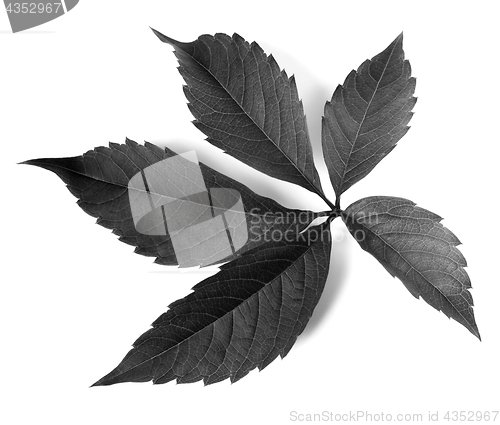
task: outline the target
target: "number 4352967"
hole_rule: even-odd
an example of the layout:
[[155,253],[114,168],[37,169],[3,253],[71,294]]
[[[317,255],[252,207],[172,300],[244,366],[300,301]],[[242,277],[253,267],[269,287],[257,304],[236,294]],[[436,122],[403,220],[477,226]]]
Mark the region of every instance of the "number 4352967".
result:
[[447,411],[443,419],[446,421],[461,421],[477,421],[481,422],[496,421],[500,411]]
[[20,13],[24,14],[49,13],[55,13],[57,14],[61,6],[61,3],[9,3],[6,8],[8,13],[14,13],[18,14]]

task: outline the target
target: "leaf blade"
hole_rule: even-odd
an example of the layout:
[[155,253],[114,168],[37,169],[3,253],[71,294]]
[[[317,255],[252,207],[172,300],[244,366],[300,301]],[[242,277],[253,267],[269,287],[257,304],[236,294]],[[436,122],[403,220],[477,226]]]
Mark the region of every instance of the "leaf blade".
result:
[[[94,384],[95,386],[115,384],[121,382],[144,382],[152,380],[157,384],[177,379],[177,383],[203,380],[206,385],[230,378],[233,383],[240,379],[256,367],[263,369],[279,355],[286,356],[298,336],[304,329],[321,295],[328,273],[330,250],[330,234],[327,228],[309,230],[306,236],[290,243],[270,242],[221,267],[220,272],[196,285],[188,296],[171,304],[168,311],[158,318],[149,330],[134,343],[134,347],[114,370]],[[314,242],[310,235],[315,232],[317,236]]]
[[[110,143],[110,147],[98,147],[78,157],[68,158],[52,158],[24,161],[25,164],[38,166],[56,173],[66,184],[71,193],[78,198],[78,205],[88,214],[97,218],[97,224],[112,230],[115,235],[119,236],[120,241],[136,247],[135,252],[142,255],[156,257],[155,262],[164,265],[175,265],[179,264],[170,235],[160,236],[141,234],[135,227],[130,206],[128,191],[129,180],[140,171],[166,158],[171,158],[177,154],[168,148],[162,149],[149,143],[142,145],[127,139],[125,144]],[[274,234],[291,236],[302,231],[318,214],[307,211],[287,209],[271,199],[260,196],[244,185],[205,165],[200,163],[201,172],[205,181],[210,188],[228,188],[236,190],[241,194],[244,205],[248,210],[245,216],[247,221],[248,240],[242,248],[232,256],[226,257],[224,261],[228,261],[268,241]]]
[[194,124],[207,136],[207,141],[254,168],[273,177],[297,184],[319,195],[328,203],[321,187],[319,176],[314,164],[303,107],[298,95],[295,79],[281,70],[272,55],[267,56],[256,42],[250,44],[237,34],[232,37],[219,33],[214,36],[204,35],[190,43],[181,43],[153,30],[160,40],[173,46],[180,65],[179,70],[187,84],[184,89],[189,107],[195,118]]
[[365,61],[357,70],[350,73],[343,84],[338,86],[330,101],[326,103],[322,123],[322,142],[324,157],[337,198],[350,187],[363,178],[390,152],[409,129],[408,124],[412,116],[412,110],[417,98],[413,97],[416,81],[411,75],[410,61],[405,60],[402,45],[404,35],[400,34],[385,50],[370,60]]
[[480,335],[474,317],[472,296],[468,290],[471,286],[469,277],[464,269],[467,265],[465,259],[456,246],[461,243],[454,234],[439,222],[443,219],[436,214],[417,206],[411,201],[401,198],[376,196],[361,199],[347,208],[343,217],[351,233],[363,249],[375,257],[386,269],[390,274],[400,279],[413,296],[417,297],[421,296],[428,304],[465,326],[470,332],[480,339]]

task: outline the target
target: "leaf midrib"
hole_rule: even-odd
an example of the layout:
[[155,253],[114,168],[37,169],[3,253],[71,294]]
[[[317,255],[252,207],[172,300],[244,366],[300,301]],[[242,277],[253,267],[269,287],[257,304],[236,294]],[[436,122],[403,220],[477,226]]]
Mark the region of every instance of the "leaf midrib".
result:
[[[213,73],[194,57],[190,54],[184,50],[183,51],[187,54],[200,66],[209,73],[212,78],[219,84],[234,102],[241,110],[252,122],[259,130],[280,152],[294,167],[315,192],[328,204],[329,204],[328,200],[325,197],[322,190],[304,174],[304,173],[291,159],[288,154],[284,152],[282,148],[274,142],[268,134],[256,123],[254,119],[233,96],[222,83],[217,79]],[[212,53],[210,48],[204,41],[200,40],[199,41],[204,43],[210,51]],[[310,144],[309,136],[306,132],[308,140],[309,144]],[[247,51],[251,51],[250,47]],[[314,162],[312,167],[315,167]],[[260,73],[259,75],[259,82],[260,80]],[[243,75],[244,79],[245,77],[244,73]],[[316,170],[313,168],[313,172]],[[306,129],[303,130],[307,131]]]
[[[360,225],[362,226],[373,235],[376,237],[394,251],[407,265],[419,275],[431,286],[439,292],[453,310],[457,312],[463,319],[468,326],[473,332],[475,334],[477,333],[474,329],[472,325],[463,315],[452,303],[444,293],[436,286],[431,282],[417,269],[395,248],[387,241],[379,235],[361,223]],[[459,265],[459,268],[463,268],[463,267]],[[421,294],[418,295],[421,296]]]
[[[366,117],[368,111],[374,99],[380,84],[386,71],[388,65],[393,55],[396,45],[395,43],[391,50],[391,52],[382,72],[380,78],[377,82],[376,86],[370,99],[366,107],[363,117],[359,123],[357,131],[350,148],[349,155],[345,164],[341,179],[341,182],[339,186],[339,195],[343,193],[343,187],[345,180],[345,178],[348,173],[348,166],[351,160],[351,157],[359,135],[359,133]],[[372,63],[370,60],[370,66]]]
[[[101,182],[128,190],[128,184],[126,187],[124,184],[117,182],[113,182],[93,176],[90,176],[82,172],[59,165],[54,165],[54,167],[60,168],[93,180],[97,182]],[[257,215],[258,216],[269,217],[269,214],[266,213],[262,214],[252,214],[248,212],[245,212],[245,216],[253,216]],[[199,202],[195,202],[186,200],[184,201],[187,202],[198,205],[206,205]],[[150,193],[144,190],[134,188],[134,191],[145,193]],[[280,219],[280,214],[272,214],[272,216],[276,216]],[[275,224],[269,229],[274,228]],[[268,232],[266,230],[263,234]],[[30,163],[27,160],[26,163]],[[264,204],[258,202],[262,205]]]
[[[257,295],[268,286],[274,284],[279,279],[293,266],[307,254],[314,245],[316,243],[313,243],[295,260],[285,269],[281,273],[268,283],[263,285],[260,289],[255,292],[249,297],[243,300],[237,306],[208,324],[202,328],[197,330],[186,338],[172,346],[149,358],[139,363],[119,374],[110,379],[112,379],[129,372],[140,366],[152,361],[160,356],[162,356],[171,350],[176,348],[198,334],[211,326],[214,326],[216,322],[224,318],[230,314],[234,314],[234,312],[237,308]],[[158,380],[166,374],[164,374],[155,379]],[[142,343],[134,347],[136,350]],[[150,329],[157,329],[160,327],[153,327]]]

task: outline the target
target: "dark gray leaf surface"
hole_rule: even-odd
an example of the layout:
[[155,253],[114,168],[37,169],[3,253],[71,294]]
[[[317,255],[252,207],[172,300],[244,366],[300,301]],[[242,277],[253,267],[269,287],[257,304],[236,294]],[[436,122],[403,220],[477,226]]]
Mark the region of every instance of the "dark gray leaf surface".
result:
[[289,243],[279,242],[270,242],[221,267],[220,272],[196,285],[188,296],[171,304],[168,311],[158,318],[149,330],[134,343],[134,347],[117,367],[93,385],[109,385],[122,382],[141,382],[152,381],[157,384],[165,383],[175,379],[181,384],[203,380],[206,385],[230,378],[234,383],[256,367],[263,369],[279,355],[283,357],[289,352],[297,337],[304,329],[322,293],[328,273],[331,243],[329,228],[317,226],[311,228],[295,241]]
[[[119,235],[119,240],[136,247],[135,252],[143,255],[156,257],[155,262],[164,265],[178,265],[171,239],[168,234],[164,236],[142,234],[137,231],[132,216],[128,192],[128,181],[137,173],[149,166],[178,154],[167,148],[163,149],[149,143],[142,145],[128,139],[125,144],[110,143],[110,147],[98,147],[79,157],[29,160],[24,163],[45,168],[57,174],[66,184],[71,193],[78,198],[78,205],[86,212],[97,219],[97,223],[112,230],[114,234]],[[244,247],[233,255],[223,260],[228,261],[247,251],[265,243],[271,239],[273,235],[295,234],[305,229],[318,214],[307,211],[287,209],[271,199],[260,196],[242,184],[201,163],[200,168],[207,186],[211,188],[227,188],[237,190],[241,195],[246,212],[248,239]]]
[[179,70],[187,84],[184,91],[189,102],[189,107],[195,118],[194,124],[206,135],[209,142],[245,163],[273,177],[298,184],[318,194],[326,201],[313,160],[312,150],[302,104],[299,98],[294,78],[281,71],[273,56],[267,56],[256,42],[250,44],[237,34],[230,37],[224,34],[202,35],[192,43],[181,43],[153,30],[160,40],[173,46],[180,65]]
[[[325,213],[286,209],[271,199],[260,196],[247,187],[201,163],[188,161],[184,156],[148,143],[141,145],[127,139],[125,143],[96,148],[79,157],[28,160],[24,163],[51,170],[63,180],[81,208],[141,254],[156,257],[155,262],[166,265],[190,265],[201,257],[203,265],[226,262],[217,274],[197,284],[189,295],[173,303],[136,342],[119,365],[93,385],[99,386],[125,382],[184,383],[201,381],[208,385],[228,378],[234,383],[255,368],[263,369],[279,355],[284,358],[304,329],[318,302],[327,279],[331,250],[330,221],[340,214],[361,247],[375,257],[394,277],[398,277],[410,292],[459,322],[480,339],[474,316],[466,261],[456,246],[460,243],[454,234],[440,224],[441,218],[403,198],[371,197],[355,202],[343,213],[340,208],[340,195],[372,170],[387,155],[406,132],[416,100],[409,62],[404,59],[401,34],[387,49],[351,72],[326,105],[322,125],[322,144],[327,167],[337,197],[335,205],[325,197],[314,162],[303,109],[295,82],[255,43],[248,43],[238,35],[203,35],[191,43],[180,43],[153,30],[160,40],[174,46],[194,122],[212,144],[241,161],[270,176],[300,185],[318,194],[333,210]],[[175,237],[187,229],[192,237],[178,250]],[[227,234],[231,250],[212,245],[212,241]],[[324,224],[307,228],[316,217],[330,215]],[[225,224],[213,230],[200,226],[217,220]],[[234,242],[237,228],[249,237]],[[244,206],[227,213],[226,203]],[[233,254],[215,260],[212,252]],[[191,253],[202,246],[204,258]],[[208,230],[198,239],[198,230]],[[184,261],[179,253],[188,253]],[[150,201],[136,204],[138,199]]]
[[421,296],[427,303],[459,322],[480,339],[479,332],[474,318],[472,296],[468,290],[471,286],[469,277],[464,269],[467,261],[456,247],[460,242],[454,234],[440,223],[441,217],[416,205],[412,202],[403,198],[387,197],[368,197],[358,201],[347,208],[343,217],[349,230],[363,249],[371,254],[394,276],[398,277],[415,297]]
[[363,178],[389,153],[409,129],[407,125],[412,116],[412,109],[416,101],[414,94],[416,79],[411,77],[411,68],[409,62],[404,60],[403,37],[401,33],[386,49],[371,60],[366,60],[357,70],[350,73],[343,84],[338,86],[333,95],[331,101],[326,103],[322,125],[322,143],[325,160],[337,197],[354,184]]

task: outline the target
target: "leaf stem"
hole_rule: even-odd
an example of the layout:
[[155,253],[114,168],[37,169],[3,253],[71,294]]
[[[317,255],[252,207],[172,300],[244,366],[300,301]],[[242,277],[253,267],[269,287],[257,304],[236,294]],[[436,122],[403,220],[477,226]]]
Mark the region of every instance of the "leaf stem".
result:
[[335,208],[334,209],[341,211],[340,204],[340,195],[336,196],[335,204]]
[[321,198],[331,209],[331,210],[335,210],[336,208],[336,207],[325,195],[322,191],[322,190],[313,185],[313,187],[315,191]]
[[320,216],[328,216],[326,223],[330,223],[336,218],[342,216],[343,212],[344,213],[340,208],[334,207],[332,210],[328,211],[324,211],[320,213],[319,212]]

